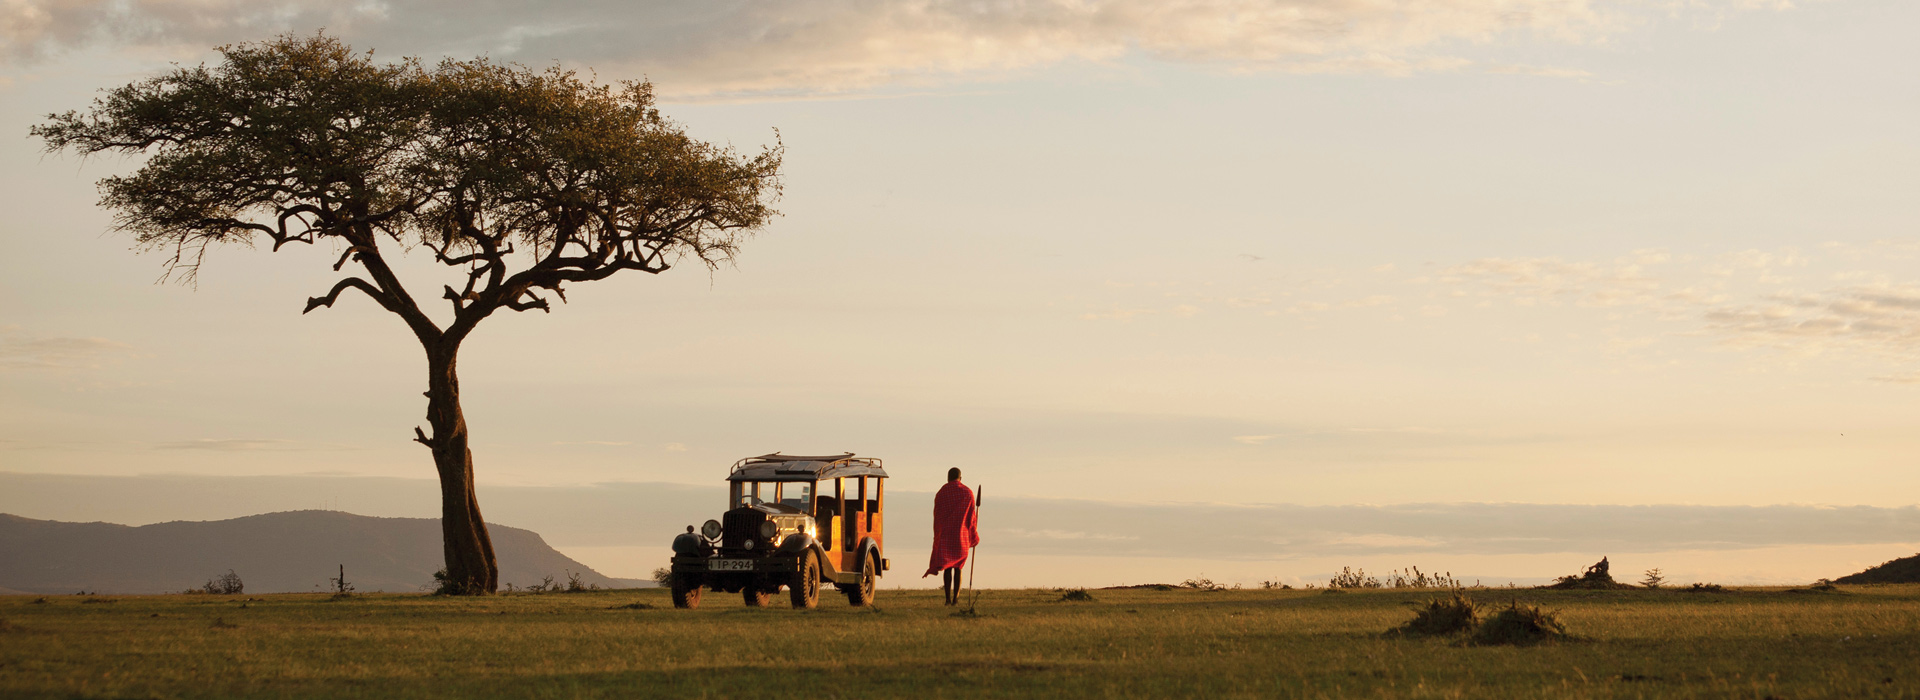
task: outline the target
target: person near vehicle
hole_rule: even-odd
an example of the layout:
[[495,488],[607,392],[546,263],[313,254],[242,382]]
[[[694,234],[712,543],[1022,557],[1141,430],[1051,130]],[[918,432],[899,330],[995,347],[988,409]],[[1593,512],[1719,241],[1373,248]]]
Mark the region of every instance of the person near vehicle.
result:
[[959,594],[962,581],[962,570],[970,551],[980,540],[977,528],[978,514],[973,491],[960,481],[961,473],[958,468],[949,468],[948,481],[936,494],[933,519],[934,535],[930,566],[923,578],[938,572],[942,574],[946,605],[956,605],[959,601]]

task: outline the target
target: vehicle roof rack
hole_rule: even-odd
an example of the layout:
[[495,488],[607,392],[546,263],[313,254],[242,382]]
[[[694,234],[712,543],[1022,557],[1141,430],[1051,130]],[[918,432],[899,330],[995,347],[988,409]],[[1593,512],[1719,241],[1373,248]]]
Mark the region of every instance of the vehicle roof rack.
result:
[[853,453],[819,456],[785,455],[776,453],[741,459],[732,466],[727,480],[734,481],[805,481],[852,476],[868,476],[887,477],[880,459],[855,457]]

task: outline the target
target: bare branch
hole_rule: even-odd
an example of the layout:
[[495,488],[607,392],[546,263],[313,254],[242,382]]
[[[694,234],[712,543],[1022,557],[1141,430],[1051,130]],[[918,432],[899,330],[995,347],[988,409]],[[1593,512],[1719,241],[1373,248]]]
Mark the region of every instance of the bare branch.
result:
[[319,307],[331,307],[335,302],[340,294],[348,289],[358,289],[365,293],[384,308],[393,310],[392,302],[384,293],[369,283],[357,277],[351,277],[339,281],[325,296],[309,298],[306,306],[302,313],[307,313]]

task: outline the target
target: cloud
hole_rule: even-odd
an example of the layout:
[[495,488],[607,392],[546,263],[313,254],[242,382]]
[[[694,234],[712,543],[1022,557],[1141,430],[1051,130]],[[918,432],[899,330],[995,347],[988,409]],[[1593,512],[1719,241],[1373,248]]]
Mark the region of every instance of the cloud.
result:
[[594,446],[626,446],[634,444],[628,441],[558,441],[550,443],[559,446],[571,446],[575,445]]
[[205,450],[215,451],[232,451],[286,449],[295,443],[291,441],[270,439],[201,439],[163,443],[157,445],[159,449]]
[[1250,445],[1261,445],[1277,436],[1273,435],[1244,435],[1232,437],[1232,440],[1239,443]]
[[296,451],[348,449],[339,445],[310,443],[278,439],[217,439],[204,438],[191,440],[161,443],[155,446],[157,449],[172,450],[246,451]]
[[1484,258],[1445,268],[1430,281],[1455,288],[1460,295],[1506,298],[1518,305],[1609,307],[1635,305],[1657,305],[1664,300],[1662,282],[1649,273],[1648,268],[1665,263],[1669,257],[1663,252],[1646,249],[1607,263],[1568,261],[1557,258]]
[[96,337],[76,338],[63,337],[35,338],[22,336],[16,326],[0,327],[0,369],[90,369],[99,367],[111,360],[123,356],[132,349],[129,345]]
[[[637,3],[596,0],[568,3],[432,0],[340,3],[317,0],[8,0],[0,5],[0,55],[15,62],[42,60],[66,50],[102,43],[200,51],[215,44],[261,38],[273,32],[326,30],[385,55],[485,55],[537,64],[557,60],[593,65],[605,72],[652,76],[669,95],[821,94],[964,77],[995,76],[1062,62],[1111,62],[1133,57],[1218,67],[1228,70],[1402,75],[1463,69],[1473,61],[1447,52],[1513,37],[1577,43],[1597,41],[1652,20],[1654,7],[1631,0],[920,0],[742,0],[690,3]],[[1744,10],[1746,0],[1695,0],[1689,12]],[[1497,66],[1491,70],[1574,77],[1578,69]]]
[[1811,354],[1833,349],[1853,349],[1910,358],[1920,353],[1920,286],[1877,286],[1834,289],[1810,294],[1775,294],[1760,303],[1717,308],[1704,314],[1709,330],[1726,336],[1731,344],[1742,346],[1765,346]]

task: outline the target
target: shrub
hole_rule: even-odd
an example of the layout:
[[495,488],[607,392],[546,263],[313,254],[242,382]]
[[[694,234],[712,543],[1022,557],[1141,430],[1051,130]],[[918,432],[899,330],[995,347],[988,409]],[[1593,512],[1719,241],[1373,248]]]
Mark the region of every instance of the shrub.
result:
[[1509,608],[1500,610],[1481,624],[1470,640],[1475,645],[1530,645],[1549,640],[1564,638],[1567,633],[1554,612],[1544,610],[1537,606],[1521,606],[1515,601]]
[[1645,575],[1643,579],[1640,583],[1643,587],[1650,589],[1658,589],[1665,583],[1665,579],[1660,568],[1656,567],[1645,571]]
[[1392,588],[1434,588],[1457,589],[1461,588],[1459,581],[1451,577],[1449,572],[1442,574],[1428,574],[1421,572],[1416,565],[1407,571],[1396,570],[1390,573],[1385,582],[1385,587]]
[[244,592],[244,585],[241,578],[232,569],[229,572],[209,580],[200,590],[205,594],[220,594],[229,595],[240,594]]
[[1218,584],[1207,578],[1203,577],[1197,577],[1185,581],[1179,586],[1190,589],[1205,591],[1224,591],[1228,589],[1225,585]]
[[1263,580],[1260,584],[1261,588],[1269,590],[1282,589],[1288,590],[1292,589],[1292,586],[1277,581],[1267,580]]
[[1700,593],[1717,593],[1726,592],[1725,588],[1717,584],[1695,582],[1688,588],[1680,589],[1685,592]]
[[653,581],[657,583],[660,587],[668,587],[671,585],[672,575],[671,569],[667,567],[661,567],[652,571],[651,576]]
[[1416,605],[1415,617],[1397,630],[1403,633],[1425,635],[1447,635],[1472,630],[1479,622],[1478,605],[1463,593],[1455,592],[1451,597],[1430,599],[1423,605]]
[[1365,588],[1382,588],[1381,583],[1377,578],[1366,575],[1363,570],[1343,567],[1342,571],[1331,579],[1328,584],[1328,589]]
[[1557,579],[1555,583],[1544,587],[1550,589],[1634,589],[1633,585],[1617,583],[1610,575],[1610,566],[1607,558],[1603,557],[1600,561],[1586,569],[1582,574],[1563,576]]
[[1096,598],[1084,589],[1074,589],[1064,592],[1056,602],[1094,602]]

